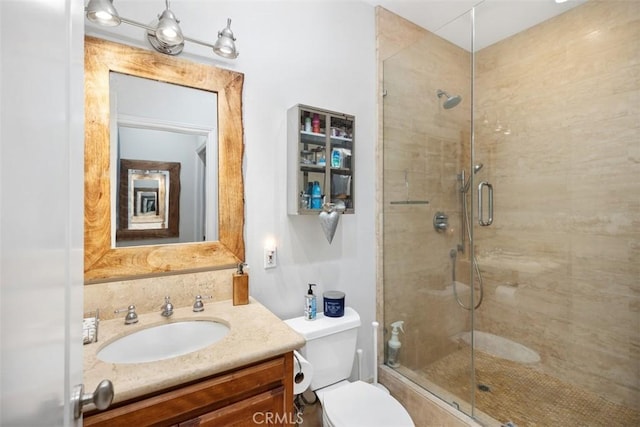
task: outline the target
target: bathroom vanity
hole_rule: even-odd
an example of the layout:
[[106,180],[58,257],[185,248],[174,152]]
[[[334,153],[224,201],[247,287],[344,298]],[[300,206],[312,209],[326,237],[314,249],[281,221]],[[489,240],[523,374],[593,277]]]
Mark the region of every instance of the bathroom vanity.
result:
[[[121,425],[132,426],[155,425],[221,426],[257,424],[261,421],[265,421],[268,413],[281,415],[291,413],[293,400],[292,391],[292,352],[252,365],[233,370],[157,394],[153,394],[140,400],[134,399],[130,402],[111,410],[86,415],[84,419],[84,426],[112,426]],[[294,418],[285,415],[285,422]]]
[[[139,324],[125,325],[121,318],[101,322],[99,342],[85,346],[85,384],[89,390],[106,377],[113,382],[115,394],[112,406],[104,411],[88,410],[84,417],[84,426],[153,425],[175,425],[186,426],[267,424],[267,417],[277,421],[276,425],[290,425],[295,419],[293,412],[293,365],[292,350],[304,346],[304,339],[253,298],[247,306],[233,306],[231,300],[208,303],[204,312],[194,313],[190,307],[176,309],[172,317],[168,319],[162,318],[158,312],[139,315]],[[101,348],[134,331],[170,322],[179,322],[190,320],[211,320],[226,324],[230,332],[219,341],[204,348],[181,356],[144,363],[107,363],[100,360],[97,354]]]

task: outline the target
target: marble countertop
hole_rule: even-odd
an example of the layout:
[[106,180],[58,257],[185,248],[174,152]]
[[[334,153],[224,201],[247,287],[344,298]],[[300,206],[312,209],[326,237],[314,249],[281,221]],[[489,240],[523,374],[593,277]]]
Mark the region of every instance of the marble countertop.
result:
[[[114,387],[114,403],[124,401],[249,364],[273,357],[301,347],[305,344],[305,340],[265,307],[251,298],[249,305],[233,306],[231,300],[205,303],[205,311],[195,314],[190,307],[175,308],[173,316],[165,318],[160,315],[160,310],[156,313],[139,314],[139,323],[132,325],[124,325],[124,317],[100,322],[98,343],[84,345],[84,380],[85,390],[93,391],[102,379],[111,379]],[[97,358],[98,351],[118,338],[141,329],[173,322],[198,319],[219,321],[230,327],[230,331],[223,339],[200,350],[184,355],[154,362],[126,364],[105,363]]]

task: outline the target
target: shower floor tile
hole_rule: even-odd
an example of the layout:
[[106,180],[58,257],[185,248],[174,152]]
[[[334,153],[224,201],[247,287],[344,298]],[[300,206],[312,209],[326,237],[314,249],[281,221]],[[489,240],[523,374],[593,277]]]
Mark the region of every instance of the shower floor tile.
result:
[[[519,427],[532,426],[640,426],[640,412],[615,404],[528,366],[507,360],[494,357],[482,352],[476,352],[475,365],[477,376],[476,408],[481,412],[500,422],[511,421]],[[419,383],[421,377],[448,391],[462,400],[469,400],[471,395],[470,374],[470,348],[463,348],[433,363],[419,371],[418,380],[414,374],[411,379]]]

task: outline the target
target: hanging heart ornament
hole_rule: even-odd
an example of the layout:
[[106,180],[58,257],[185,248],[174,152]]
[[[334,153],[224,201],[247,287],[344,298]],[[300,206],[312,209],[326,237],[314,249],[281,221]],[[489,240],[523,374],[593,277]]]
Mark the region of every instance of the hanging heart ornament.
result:
[[319,215],[320,223],[326,237],[329,243],[331,243],[335,234],[337,227],[339,219],[339,213],[335,209],[333,204],[326,204],[323,207],[323,211]]

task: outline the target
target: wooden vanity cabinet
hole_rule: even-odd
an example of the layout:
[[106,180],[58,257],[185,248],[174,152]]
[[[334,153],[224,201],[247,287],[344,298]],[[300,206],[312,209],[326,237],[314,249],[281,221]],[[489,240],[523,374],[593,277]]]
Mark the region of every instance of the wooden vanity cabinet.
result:
[[293,425],[296,419],[293,410],[293,372],[292,351],[280,356],[211,377],[147,397],[120,403],[114,408],[101,412],[90,412],[84,416],[84,426],[178,426],[183,427],[204,426]]

